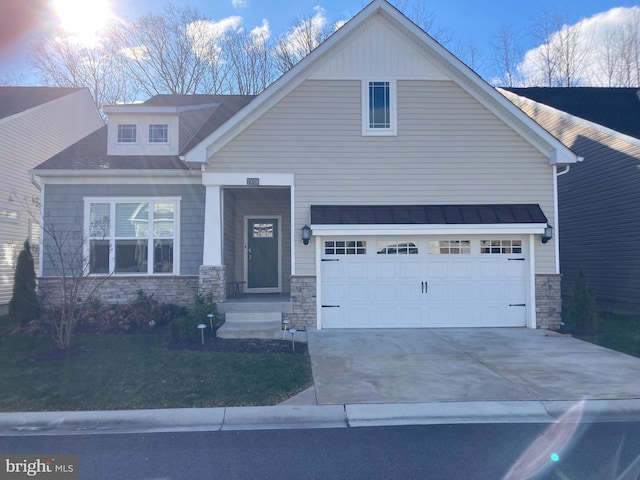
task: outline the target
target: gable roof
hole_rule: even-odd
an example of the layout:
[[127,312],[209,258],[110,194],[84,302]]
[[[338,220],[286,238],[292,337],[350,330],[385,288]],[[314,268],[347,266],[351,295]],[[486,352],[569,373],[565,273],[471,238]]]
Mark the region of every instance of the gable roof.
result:
[[611,129],[640,139],[640,88],[571,87],[565,88],[532,87],[530,88],[502,88],[519,96],[528,98],[536,102],[550,106],[573,115],[596,123]]
[[0,119],[8,117],[62,97],[83,90],[82,88],[44,87],[3,86],[0,86]]
[[291,92],[319,68],[325,58],[336,53],[341,47],[374,17],[380,18],[407,38],[411,44],[432,58],[437,68],[443,71],[471,96],[506,123],[547,157],[551,164],[566,163],[574,163],[578,160],[577,156],[551,135],[519,110],[467,66],[385,0],[374,0],[292,68],[272,84],[245,108],[187,152],[184,157],[187,161],[204,163],[208,161],[208,157],[220,149],[239,134],[273,106]]

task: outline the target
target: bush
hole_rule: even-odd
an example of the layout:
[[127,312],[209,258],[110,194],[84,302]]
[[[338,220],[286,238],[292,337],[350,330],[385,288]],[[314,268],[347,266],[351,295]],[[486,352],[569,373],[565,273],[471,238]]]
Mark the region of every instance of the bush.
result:
[[36,292],[36,281],[34,263],[30,247],[29,242],[25,241],[21,252],[18,257],[14,279],[13,294],[9,304],[9,314],[12,319],[17,322],[23,324],[40,317],[40,306]]
[[198,328],[198,325],[204,322],[197,320],[193,315],[188,315],[183,317],[177,318],[169,322],[168,331],[170,345],[196,344],[201,342],[201,334]]
[[209,324],[207,315],[212,312],[213,316],[214,325],[218,318],[217,309],[217,305],[212,294],[210,293],[206,294],[198,293],[195,298],[194,307],[190,310],[189,315],[195,319],[199,320],[199,323],[204,323]]
[[574,281],[572,296],[567,306],[565,318],[567,327],[585,333],[593,333],[597,330],[598,324],[598,311],[596,301],[594,295],[588,287],[584,273],[580,269]]

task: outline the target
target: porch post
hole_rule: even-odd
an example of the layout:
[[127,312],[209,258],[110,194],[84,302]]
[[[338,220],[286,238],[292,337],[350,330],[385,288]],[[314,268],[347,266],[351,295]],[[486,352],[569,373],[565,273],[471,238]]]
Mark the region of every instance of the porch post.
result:
[[223,265],[222,254],[222,212],[221,189],[220,185],[206,185],[205,215],[203,256],[203,265],[215,266],[219,266]]

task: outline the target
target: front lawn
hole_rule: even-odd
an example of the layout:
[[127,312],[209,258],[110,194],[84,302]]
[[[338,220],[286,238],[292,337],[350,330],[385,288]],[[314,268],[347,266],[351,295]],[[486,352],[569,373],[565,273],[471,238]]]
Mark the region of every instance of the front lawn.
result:
[[576,337],[589,342],[638,357],[640,357],[640,316],[605,313],[600,313],[597,332],[593,335],[575,335]]
[[122,409],[274,405],[311,385],[311,371],[309,357],[305,354],[259,353],[226,353],[202,350],[168,350],[161,335],[150,334],[128,335],[74,335],[72,346],[67,354],[60,355],[49,336],[7,335],[0,342],[0,411],[104,410]]

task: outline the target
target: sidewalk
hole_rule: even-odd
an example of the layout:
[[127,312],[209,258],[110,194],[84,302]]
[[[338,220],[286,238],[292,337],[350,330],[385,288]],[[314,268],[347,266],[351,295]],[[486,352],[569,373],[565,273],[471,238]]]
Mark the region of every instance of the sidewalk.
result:
[[[239,407],[196,409],[174,409],[78,412],[52,412],[0,413],[0,436],[108,434],[166,432],[330,428],[369,427],[376,426],[478,423],[553,423],[559,421],[576,422],[623,422],[640,421],[640,399],[634,400],[588,400],[583,402],[561,401],[458,402],[383,404],[326,405],[283,405],[267,407]],[[577,408],[570,418],[561,418],[572,406]]]

